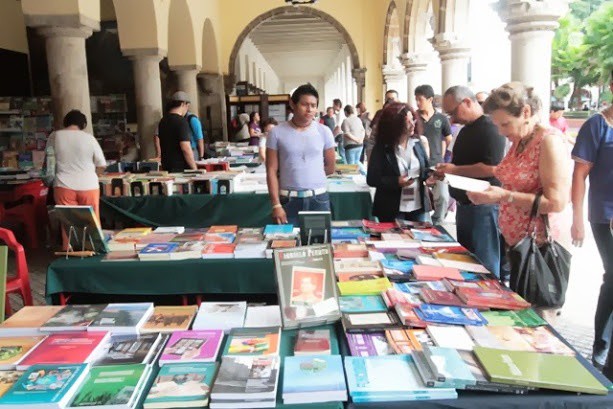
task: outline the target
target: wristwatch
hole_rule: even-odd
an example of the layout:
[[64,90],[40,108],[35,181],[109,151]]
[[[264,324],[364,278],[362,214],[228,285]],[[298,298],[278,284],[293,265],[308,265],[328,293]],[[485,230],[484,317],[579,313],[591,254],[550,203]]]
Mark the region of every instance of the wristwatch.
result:
[[509,194],[506,199],[506,203],[510,203],[509,204],[513,202],[514,200],[513,192],[511,191],[509,191]]

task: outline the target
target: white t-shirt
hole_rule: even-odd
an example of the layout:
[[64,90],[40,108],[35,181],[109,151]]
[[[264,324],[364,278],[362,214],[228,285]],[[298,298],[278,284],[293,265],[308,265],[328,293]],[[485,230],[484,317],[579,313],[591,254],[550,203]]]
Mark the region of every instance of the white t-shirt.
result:
[[419,187],[420,163],[414,151],[414,144],[419,142],[414,139],[409,139],[406,150],[402,146],[398,146],[397,151],[397,158],[400,175],[415,179],[412,185],[403,188],[401,195],[401,201],[399,211],[405,212],[409,212],[420,209],[422,207]]
[[54,147],[56,161],[55,186],[80,191],[99,189],[99,183],[96,171],[96,167],[106,167],[106,162],[103,152],[97,140],[91,134],[78,130],[60,130],[50,134],[47,145]]

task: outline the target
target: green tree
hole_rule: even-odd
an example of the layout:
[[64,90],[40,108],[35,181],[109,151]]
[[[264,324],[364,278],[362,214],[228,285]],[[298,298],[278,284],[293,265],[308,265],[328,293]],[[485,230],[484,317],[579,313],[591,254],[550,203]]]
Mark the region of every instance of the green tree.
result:
[[588,61],[590,71],[595,75],[601,84],[609,81],[613,67],[613,2],[608,2],[603,4],[585,21],[585,35],[583,41],[585,48],[585,57]]

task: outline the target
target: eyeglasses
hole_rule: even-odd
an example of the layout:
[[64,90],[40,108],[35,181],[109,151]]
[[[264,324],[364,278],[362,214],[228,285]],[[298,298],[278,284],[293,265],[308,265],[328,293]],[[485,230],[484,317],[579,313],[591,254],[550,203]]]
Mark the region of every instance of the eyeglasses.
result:
[[464,102],[465,101],[463,101],[459,103],[453,110],[448,112],[448,115],[452,117],[456,116],[459,108]]

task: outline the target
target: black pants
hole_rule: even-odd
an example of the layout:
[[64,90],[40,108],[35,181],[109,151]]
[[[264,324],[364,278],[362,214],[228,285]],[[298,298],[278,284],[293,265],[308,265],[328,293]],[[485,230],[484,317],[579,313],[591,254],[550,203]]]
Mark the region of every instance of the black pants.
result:
[[[613,348],[608,348],[610,347],[613,329],[613,237],[608,224],[600,223],[592,223],[591,226],[595,241],[603,263],[604,269],[603,282],[601,287],[595,315],[595,335],[593,347],[593,361],[598,364],[603,365],[608,361],[613,365]],[[607,368],[613,374],[613,368]]]

